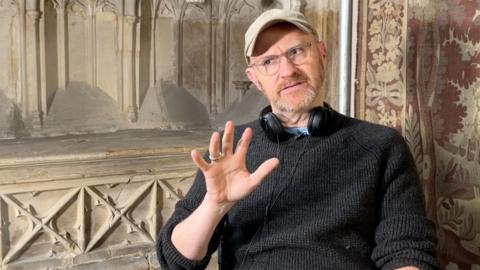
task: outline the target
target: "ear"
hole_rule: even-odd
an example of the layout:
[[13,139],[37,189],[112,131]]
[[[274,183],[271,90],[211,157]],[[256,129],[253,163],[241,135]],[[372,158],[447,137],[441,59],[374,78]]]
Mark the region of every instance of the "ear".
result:
[[245,71],[246,74],[250,81],[255,84],[256,88],[260,91],[263,92],[263,88],[262,90],[261,85],[257,77],[255,72],[252,67],[247,67]]
[[318,51],[320,55],[320,58],[324,66],[326,66],[327,62],[327,49],[325,43],[322,41],[317,41],[316,44]]

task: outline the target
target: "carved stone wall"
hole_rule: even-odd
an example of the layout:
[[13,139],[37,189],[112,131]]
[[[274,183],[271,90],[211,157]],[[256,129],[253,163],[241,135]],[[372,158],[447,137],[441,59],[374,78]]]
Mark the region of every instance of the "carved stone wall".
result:
[[359,49],[358,86],[356,93],[356,113],[357,117],[394,127],[402,131],[414,155],[425,191],[428,214],[437,225],[439,240],[439,256],[444,269],[480,269],[480,262],[480,97],[479,93],[480,5],[477,1],[439,1],[421,0],[417,1],[395,0],[382,1],[374,0],[363,0],[361,4],[361,36]]
[[[154,107],[148,99],[163,94],[162,81],[175,84],[204,106],[209,116],[209,121],[192,123],[191,126],[209,126],[234,104],[239,103],[250,88],[244,71],[246,66],[243,56],[244,32],[253,19],[265,9],[276,8],[302,10],[317,28],[330,51],[329,58],[329,74],[326,86],[328,99],[335,105],[336,61],[337,3],[295,0],[277,1],[230,0],[226,1],[146,0],[0,0],[0,68],[0,103],[5,104],[0,111],[0,138],[28,136],[46,136],[138,128],[159,128],[170,129],[187,128],[188,118],[178,122],[169,118],[162,99]],[[175,102],[181,107],[185,107],[187,101],[180,99]],[[161,115],[156,122],[145,115]]]
[[190,159],[190,150],[197,146],[204,150],[209,134],[205,132],[180,132],[136,131],[99,135],[87,135],[30,141],[28,150],[24,148],[25,141],[13,141],[0,145],[0,151],[5,154],[0,159],[0,252],[0,269],[155,269],[159,268],[154,249],[154,244],[157,234],[163,223],[171,214],[176,201],[188,190],[195,170]]

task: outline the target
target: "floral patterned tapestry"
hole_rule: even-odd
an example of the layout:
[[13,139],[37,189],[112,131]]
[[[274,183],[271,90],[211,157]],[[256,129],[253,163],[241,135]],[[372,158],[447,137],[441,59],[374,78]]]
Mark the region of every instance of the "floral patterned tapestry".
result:
[[360,118],[394,127],[403,133],[410,147],[423,183],[428,214],[437,226],[439,239],[438,254],[443,269],[480,269],[480,0],[362,0],[359,6],[359,41],[355,114]]

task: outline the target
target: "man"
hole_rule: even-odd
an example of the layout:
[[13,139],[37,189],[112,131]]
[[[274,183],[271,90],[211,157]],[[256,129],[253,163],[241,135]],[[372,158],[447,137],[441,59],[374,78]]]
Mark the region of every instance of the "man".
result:
[[200,170],[188,194],[177,205],[175,211],[162,230],[157,245],[157,254],[163,269],[204,269],[212,253],[219,247],[219,263],[223,269],[436,269],[434,228],[425,216],[422,192],[410,153],[402,137],[392,129],[371,124],[341,115],[324,104],[323,84],[326,64],[326,50],[313,28],[300,13],[283,10],[270,10],[257,17],[245,34],[245,55],[248,64],[246,75],[267,98],[271,105],[262,112],[260,120],[236,128],[228,121],[222,136],[215,131],[211,137],[208,154],[204,159],[198,151],[192,151],[192,159]]

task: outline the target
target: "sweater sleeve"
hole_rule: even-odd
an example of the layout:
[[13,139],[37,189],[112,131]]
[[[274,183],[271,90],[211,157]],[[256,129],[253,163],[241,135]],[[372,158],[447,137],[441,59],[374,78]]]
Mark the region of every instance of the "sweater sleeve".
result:
[[[157,256],[162,269],[182,270],[197,269],[205,269],[209,262],[212,254],[217,248],[219,243],[219,225],[216,229],[209,244],[207,255],[203,259],[198,261],[190,260],[182,255],[175,247],[171,241],[172,232],[175,226],[189,216],[200,204],[206,192],[205,183],[203,175],[200,171],[198,171],[192,186],[185,197],[176,204],[174,212],[170,218],[167,221],[159,233],[156,245]],[[192,235],[197,232],[191,231]]]
[[379,191],[379,221],[375,233],[376,246],[372,253],[372,259],[379,269],[394,269],[407,266],[415,266],[423,270],[438,269],[438,264],[435,253],[437,240],[434,225],[426,216],[423,192],[411,153],[402,136],[395,131],[391,131],[380,158],[384,161],[383,176]]

